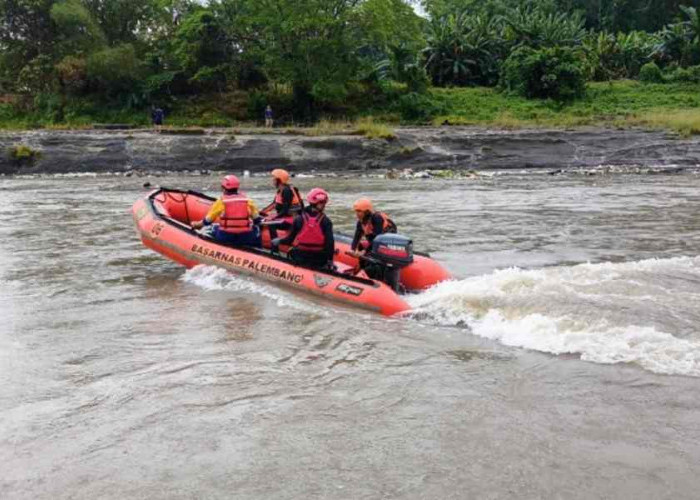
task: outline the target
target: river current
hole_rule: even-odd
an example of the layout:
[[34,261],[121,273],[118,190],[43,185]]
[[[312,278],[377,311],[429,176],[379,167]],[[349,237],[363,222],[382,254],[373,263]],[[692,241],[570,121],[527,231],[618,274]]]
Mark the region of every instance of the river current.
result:
[[[494,172],[463,180],[387,180],[375,178],[297,178],[302,192],[320,184],[332,193],[329,213],[337,230],[353,230],[352,200],[368,194],[423,249],[445,264],[457,278],[409,299],[414,309],[407,317],[387,319],[204,266],[188,271],[143,247],[135,233],[129,206],[146,192],[144,182],[217,193],[218,176],[124,177],[120,176],[0,177],[0,499],[186,498],[568,498],[698,498],[700,462],[700,177],[697,173],[644,175],[602,172],[598,175]],[[273,195],[267,178],[244,179],[246,191],[263,206]]]

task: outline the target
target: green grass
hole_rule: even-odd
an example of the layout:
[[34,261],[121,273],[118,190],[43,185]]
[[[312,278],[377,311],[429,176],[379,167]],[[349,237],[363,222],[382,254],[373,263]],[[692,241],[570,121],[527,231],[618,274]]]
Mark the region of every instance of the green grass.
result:
[[[166,116],[166,129],[187,131],[204,127],[221,127],[231,129],[234,134],[297,134],[313,136],[355,134],[378,140],[391,140],[396,137],[392,126],[418,123],[437,125],[467,125],[504,128],[547,127],[568,128],[585,126],[646,127],[671,129],[685,135],[700,134],[700,85],[688,83],[662,84],[644,84],[633,81],[619,81],[610,83],[589,83],[585,98],[565,104],[547,100],[530,100],[502,93],[492,88],[475,88],[431,89],[418,100],[419,112],[413,116],[424,116],[419,122],[401,119],[403,110],[400,94],[381,105],[373,104],[368,96],[362,107],[354,110],[354,116],[364,116],[358,119],[330,114],[312,127],[280,127],[265,129],[249,121],[248,95],[243,92],[197,96],[176,101]],[[8,104],[0,104],[0,129],[65,128],[89,128],[95,123],[121,123],[139,127],[150,127],[149,110],[133,110],[113,108],[89,99],[67,100],[60,116],[55,112],[20,112]]]
[[612,126],[619,127],[648,126],[671,129],[684,133],[692,131],[695,124],[700,125],[700,86],[691,84],[666,84],[650,85],[628,81],[609,83],[590,83],[585,98],[566,104],[544,100],[531,100],[503,94],[493,89],[478,88],[468,89],[432,89],[429,94],[431,103],[438,109],[449,111],[432,119],[433,124],[496,126],[507,128],[540,127],[564,128],[586,126]]
[[392,140],[397,139],[393,129],[384,123],[375,122],[372,116],[359,120],[355,126],[357,133],[371,139],[375,139]]

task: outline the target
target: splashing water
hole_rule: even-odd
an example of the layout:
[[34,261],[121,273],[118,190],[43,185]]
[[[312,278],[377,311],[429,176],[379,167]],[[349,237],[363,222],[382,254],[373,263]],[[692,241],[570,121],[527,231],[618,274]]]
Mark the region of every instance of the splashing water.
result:
[[260,295],[272,300],[280,307],[291,307],[298,310],[311,313],[319,314],[319,309],[294,297],[294,298],[287,295],[281,290],[239,277],[232,274],[223,269],[213,266],[199,265],[185,272],[181,279],[183,281],[194,284],[204,289],[212,291],[225,290],[236,292],[245,292]]
[[[537,270],[505,269],[488,275],[443,283],[423,294],[409,298],[413,310],[408,316],[431,320],[441,325],[466,326],[476,335],[498,341],[506,345],[526,348],[555,354],[578,353],[583,360],[599,363],[635,363],[655,373],[700,376],[700,270],[700,258],[679,257],[670,259],[656,259],[625,263],[584,264],[571,267],[557,267]],[[669,317],[677,321],[679,317],[686,318],[683,328],[671,327]],[[634,317],[637,324],[629,324],[629,317]]]

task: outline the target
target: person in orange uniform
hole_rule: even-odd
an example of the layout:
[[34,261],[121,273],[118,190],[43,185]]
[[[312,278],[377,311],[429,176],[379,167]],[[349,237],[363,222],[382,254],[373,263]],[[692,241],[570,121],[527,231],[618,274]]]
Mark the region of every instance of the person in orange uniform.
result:
[[277,222],[268,226],[270,231],[270,237],[274,239],[277,235],[277,229],[288,230],[291,228],[295,215],[300,214],[303,208],[303,203],[302,198],[297,188],[290,184],[290,176],[289,172],[283,169],[274,169],[271,173],[273,185],[277,189],[274,202],[260,212],[265,217],[273,208],[275,212],[275,216],[267,220]]
[[353,206],[356,216],[358,220],[353,240],[351,246],[352,251],[363,250],[368,249],[376,236],[386,233],[397,233],[397,228],[394,222],[385,214],[374,210],[371,200],[367,198],[361,198],[356,200]]
[[225,244],[236,246],[242,246],[261,247],[260,229],[255,223],[259,217],[257,208],[252,200],[247,197],[244,193],[239,191],[240,181],[235,175],[226,175],[222,181],[223,195],[211,207],[205,218],[201,221],[193,222],[192,226],[195,230],[210,225],[219,220],[213,227],[212,236],[218,241]]
[[328,192],[320,188],[314,188],[307,195],[308,206],[298,215],[294,219],[290,233],[284,238],[277,238],[272,240],[272,247],[274,251],[281,245],[293,245],[288,254],[291,260],[300,265],[321,269],[328,269],[333,267],[334,248],[333,222],[324,213],[325,207],[329,200]]
[[295,215],[301,213],[303,206],[302,198],[297,188],[290,184],[290,175],[285,169],[276,169],[271,172],[273,184],[277,190],[274,202],[261,211],[262,215],[267,215],[273,208],[275,212],[274,220],[282,220],[291,224]]

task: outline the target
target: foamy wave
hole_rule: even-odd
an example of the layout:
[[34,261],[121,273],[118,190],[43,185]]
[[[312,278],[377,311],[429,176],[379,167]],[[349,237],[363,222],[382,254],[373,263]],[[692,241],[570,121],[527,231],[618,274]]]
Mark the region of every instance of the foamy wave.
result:
[[304,303],[299,299],[288,297],[281,290],[252,281],[245,278],[236,276],[223,269],[213,266],[199,265],[185,272],[181,279],[186,282],[194,284],[207,290],[223,290],[252,293],[263,296],[274,301],[281,307],[289,307],[311,313],[319,314],[319,308]]
[[[700,302],[697,286],[700,282],[700,258],[656,259],[626,263],[586,264],[537,270],[506,269],[489,275],[444,283],[422,294],[410,298],[413,316],[428,318],[445,325],[467,325],[474,334],[510,345],[556,354],[572,353],[579,354],[583,360],[599,363],[635,363],[655,373],[700,376],[700,331],[691,332],[690,339],[680,338],[659,328],[664,316],[675,314],[691,317]],[[675,278],[685,280],[685,286],[674,286]]]

